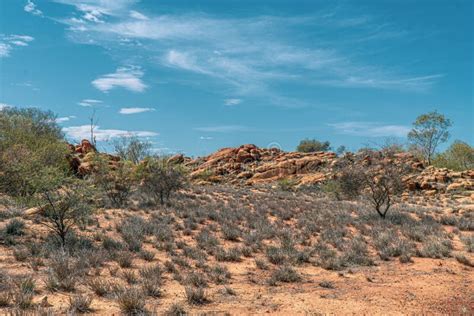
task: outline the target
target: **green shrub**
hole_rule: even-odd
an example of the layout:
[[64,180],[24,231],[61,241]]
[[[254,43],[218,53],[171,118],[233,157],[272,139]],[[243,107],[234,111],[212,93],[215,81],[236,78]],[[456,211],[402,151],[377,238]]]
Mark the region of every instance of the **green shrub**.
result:
[[433,161],[433,165],[440,168],[446,168],[454,170],[459,171],[474,169],[474,148],[468,144],[461,141],[455,141],[446,151],[436,156]]
[[68,148],[60,128],[55,122],[56,116],[51,112],[46,112],[33,108],[26,109],[4,108],[0,113],[0,191],[15,197],[28,197],[38,192],[55,187],[68,175],[69,167],[66,159]]
[[299,152],[308,153],[313,152],[324,151],[328,151],[331,149],[330,142],[328,141],[321,142],[317,140],[313,139],[303,139],[305,140],[301,140],[296,150]]

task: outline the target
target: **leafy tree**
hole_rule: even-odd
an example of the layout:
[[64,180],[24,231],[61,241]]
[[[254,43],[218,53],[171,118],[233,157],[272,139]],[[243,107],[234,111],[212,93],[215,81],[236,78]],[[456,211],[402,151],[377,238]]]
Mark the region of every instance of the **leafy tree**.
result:
[[137,137],[132,135],[130,136],[124,136],[114,141],[114,149],[117,155],[123,160],[128,160],[136,164],[137,164],[141,161],[146,157],[150,155],[151,143],[142,141]]
[[0,191],[16,197],[27,197],[48,187],[55,186],[57,182],[68,175],[69,167],[65,157],[68,151],[61,129],[57,124],[55,115],[51,112],[32,108],[21,109],[13,108],[4,108],[0,113]]
[[297,151],[299,152],[308,153],[322,151],[328,151],[331,149],[330,142],[328,141],[321,142],[315,139],[305,139],[300,141],[299,145],[297,147]]
[[416,120],[413,124],[413,129],[409,132],[408,137],[411,143],[415,145],[421,152],[424,158],[428,164],[431,164],[437,148],[441,143],[446,142],[450,135],[448,129],[453,123],[443,115],[435,111],[418,116]]
[[341,145],[336,149],[336,153],[339,155],[343,155],[346,151],[347,152],[346,146],[342,145]]
[[468,144],[464,142],[457,140],[444,152],[436,156],[433,162],[434,166],[447,168],[458,171],[474,169],[474,148]]

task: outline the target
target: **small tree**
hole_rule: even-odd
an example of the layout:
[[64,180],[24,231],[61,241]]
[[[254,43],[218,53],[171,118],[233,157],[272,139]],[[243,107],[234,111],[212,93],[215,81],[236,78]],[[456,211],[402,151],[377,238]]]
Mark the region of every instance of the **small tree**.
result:
[[321,142],[317,140],[313,139],[305,139],[300,141],[299,145],[297,147],[297,151],[299,152],[308,153],[322,151],[328,151],[331,149],[330,142],[328,141]]
[[444,116],[435,111],[418,116],[416,120],[413,124],[413,129],[408,133],[408,138],[412,144],[419,148],[423,155],[425,160],[430,165],[437,148],[441,143],[446,142],[450,135],[448,129],[452,125],[451,121]]
[[180,189],[184,186],[184,179],[183,170],[178,166],[167,163],[165,159],[153,158],[147,158],[139,167],[138,173],[143,191],[152,196],[155,202],[159,201],[162,205],[170,198],[170,194]]
[[403,192],[404,185],[402,179],[401,169],[392,163],[389,163],[367,168],[362,168],[363,181],[366,187],[364,194],[368,199],[370,203],[381,217],[385,218],[387,213],[394,202],[393,198]]
[[41,194],[40,205],[41,212],[40,223],[52,231],[58,239],[63,247],[66,245],[66,238],[75,225],[84,220],[92,213],[92,207],[90,201],[90,193],[83,184],[77,181],[73,181],[65,185],[59,190],[54,190],[46,191]]
[[132,135],[130,136],[124,136],[114,141],[113,143],[115,152],[122,160],[128,160],[135,164],[137,164],[141,161],[146,157],[150,155],[151,147],[151,143],[145,141],[141,141],[138,137]]

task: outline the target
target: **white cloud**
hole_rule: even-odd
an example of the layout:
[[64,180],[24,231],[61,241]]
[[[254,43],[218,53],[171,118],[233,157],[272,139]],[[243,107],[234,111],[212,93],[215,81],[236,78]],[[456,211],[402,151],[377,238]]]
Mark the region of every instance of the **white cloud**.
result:
[[76,118],[76,116],[67,116],[65,117],[59,117],[55,119],[56,123],[62,123],[70,121],[72,119]]
[[120,114],[124,114],[125,115],[141,113],[146,112],[151,112],[156,110],[153,108],[132,107],[129,108],[121,108],[119,112]]
[[213,137],[206,136],[202,136],[201,135],[200,140],[213,140]]
[[143,14],[137,11],[133,10],[131,11],[130,12],[130,17],[131,17],[138,20],[149,20],[149,18]]
[[410,127],[402,125],[385,125],[377,123],[371,122],[342,122],[338,123],[328,124],[328,125],[336,129],[339,133],[344,134],[357,136],[376,137],[388,137],[392,136],[399,137],[406,137],[406,136],[410,130]]
[[138,92],[143,92],[148,86],[141,80],[143,73],[140,68],[136,67],[119,67],[115,73],[107,74],[92,81],[92,85],[98,89],[103,92],[107,92],[115,88],[120,87],[131,91]]
[[[353,46],[361,41],[384,45],[379,41],[401,39],[405,33],[394,26],[364,15],[348,18],[333,12],[293,17],[263,16],[240,18],[220,18],[204,14],[188,14],[146,15],[132,10],[132,2],[121,1],[117,10],[112,10],[105,4],[99,11],[103,16],[115,14],[116,18],[107,20],[99,24],[85,20],[77,21],[68,20],[62,21],[70,26],[70,38],[81,43],[94,43],[105,47],[122,58],[123,48],[135,50],[139,55],[157,56],[153,61],[162,65],[213,78],[215,85],[227,85],[231,89],[222,89],[227,94],[231,93],[238,97],[247,96],[258,97],[271,104],[284,106],[289,103],[279,101],[289,97],[285,92],[277,89],[278,81],[290,81],[306,85],[416,91],[429,90],[443,75],[438,73],[424,74],[413,73],[408,65],[374,64],[371,50],[364,55],[364,51],[354,52]],[[82,6],[71,0],[56,0],[74,5],[81,12],[87,11],[84,7],[86,0],[79,0]],[[338,39],[332,40],[323,35],[326,30],[340,30]],[[293,36],[302,27],[311,27],[315,32]],[[308,100],[300,99],[290,103],[311,104]],[[97,7],[98,0],[86,3]],[[303,43],[311,41],[313,48]],[[193,79],[189,84],[198,84]]]
[[[94,131],[94,135],[98,141],[106,141],[114,138],[121,137],[133,136],[142,137],[154,137],[159,135],[158,133],[149,131],[131,131],[112,129],[102,129],[97,125]],[[86,139],[90,137],[90,125],[83,125],[81,126],[72,126],[63,128],[63,130],[66,134],[69,137],[77,140],[82,139]]]
[[232,106],[240,104],[242,101],[241,99],[233,98],[229,98],[231,99],[226,99],[224,100],[224,104],[227,106]]
[[0,34],[0,58],[2,57],[6,57],[10,56],[11,51],[16,47],[24,47],[29,45],[29,42],[33,41],[34,39],[33,37],[26,35],[6,35]]
[[26,5],[24,7],[24,11],[25,11],[34,15],[41,16],[43,14],[41,10],[37,9],[36,5],[33,1],[29,0],[28,0]]
[[96,105],[101,104],[102,102],[101,100],[91,99],[84,99],[76,104],[85,107],[92,107]]
[[252,130],[249,127],[240,125],[222,125],[220,126],[201,127],[195,128],[195,130],[205,132],[228,133],[235,132],[241,132],[248,131]]
[[78,11],[82,13],[81,19],[75,19],[78,23],[79,21],[86,22],[88,21],[94,23],[104,23],[106,17],[114,16],[118,16],[127,11],[130,6],[137,2],[137,0],[53,0],[56,2],[74,6]]

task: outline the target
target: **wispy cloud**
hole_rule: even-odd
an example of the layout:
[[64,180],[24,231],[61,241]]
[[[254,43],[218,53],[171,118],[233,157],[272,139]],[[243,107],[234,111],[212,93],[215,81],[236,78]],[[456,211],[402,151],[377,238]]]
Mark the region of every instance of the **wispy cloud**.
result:
[[24,11],[25,11],[34,15],[41,16],[43,15],[42,11],[38,9],[36,5],[33,1],[29,0],[28,0],[25,6],[24,7]]
[[137,0],[53,0],[56,2],[71,5],[75,7],[82,15],[80,19],[75,19],[78,23],[84,22],[101,23],[105,22],[102,20],[110,16],[118,16],[126,12],[131,5],[137,2]]
[[91,99],[83,99],[82,101],[78,102],[78,105],[85,107],[92,107],[96,105],[101,104],[102,102],[101,100]]
[[92,81],[92,85],[98,89],[103,92],[108,92],[113,89],[119,87],[132,91],[137,92],[142,92],[148,87],[141,79],[143,72],[139,67],[131,67],[121,67],[117,69],[115,73],[107,74],[100,77]]
[[[274,87],[280,82],[290,82],[310,86],[315,85],[345,88],[388,89],[406,91],[427,91],[444,75],[439,73],[413,73],[407,65],[373,64],[370,51],[354,53],[354,44],[361,41],[382,44],[387,40],[402,40],[406,35],[404,31],[386,22],[365,15],[349,17],[338,16],[338,11],[301,16],[260,16],[241,18],[221,18],[204,14],[179,14],[155,15],[132,10],[134,1],[120,1],[115,8],[103,4],[99,5],[103,1],[87,1],[57,0],[74,6],[80,12],[91,12],[90,3],[95,3],[94,7],[100,14],[100,22],[74,18],[62,20],[70,27],[70,38],[79,42],[103,45],[118,55],[132,47],[135,51],[157,57],[150,59],[156,64],[211,78],[215,85],[226,85],[228,89],[220,89],[227,94],[231,93],[237,97],[248,96],[263,98],[272,104],[284,106],[289,103],[278,101],[290,97]],[[301,27],[310,27],[318,32],[294,36]],[[339,35],[335,41],[323,35],[325,31],[337,31]],[[291,103],[310,104],[307,99],[296,99]],[[307,41],[316,45],[305,45]]]
[[221,125],[219,126],[199,127],[195,128],[195,130],[203,132],[228,133],[235,132],[240,132],[251,131],[252,129],[246,126],[238,125]]
[[358,136],[375,137],[388,137],[392,136],[399,137],[406,137],[406,136],[410,130],[410,127],[403,125],[387,125],[374,122],[341,122],[339,123],[327,124],[337,130],[338,133],[342,134]]
[[242,101],[241,99],[235,98],[224,99],[224,104],[227,106],[232,106],[240,104]]
[[34,38],[30,36],[26,35],[6,35],[0,34],[0,58],[10,56],[11,51],[15,49],[15,47],[23,47],[28,46],[30,42],[34,40]]
[[156,109],[152,108],[135,107],[131,107],[129,108],[121,108],[119,111],[120,114],[128,115],[133,114],[148,112],[156,111]]
[[56,121],[58,123],[62,123],[70,121],[72,119],[76,118],[76,116],[67,116],[65,117],[60,117],[56,118],[55,122]]
[[208,136],[200,136],[200,138],[198,139],[203,140],[212,140],[215,138]]
[[[101,129],[100,126],[96,126],[94,130],[94,135],[98,141],[107,141],[119,137],[126,137],[130,136],[143,137],[155,137],[159,135],[158,133],[150,131],[132,131],[113,129]],[[76,140],[88,138],[90,137],[90,125],[82,125],[80,126],[76,126],[64,127],[63,130],[68,137]]]

